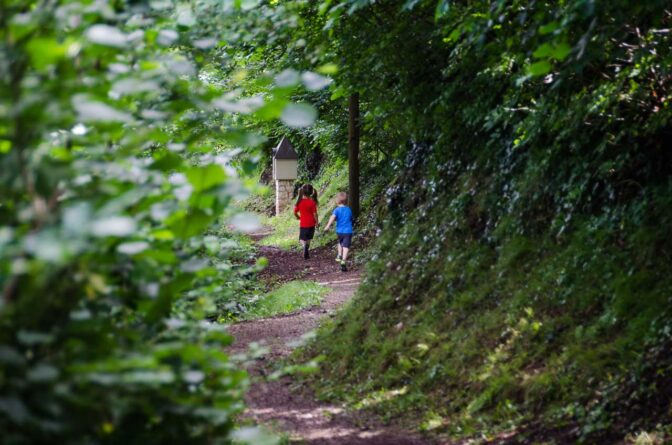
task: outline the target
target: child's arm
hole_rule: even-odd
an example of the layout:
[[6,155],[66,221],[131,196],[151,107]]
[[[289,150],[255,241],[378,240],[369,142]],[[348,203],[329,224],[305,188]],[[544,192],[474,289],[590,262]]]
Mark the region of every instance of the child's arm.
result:
[[324,229],[325,232],[329,230],[330,227],[334,222],[336,218],[336,216],[332,214],[328,221],[328,222]]
[[300,214],[298,208],[298,206],[295,206],[294,211],[295,218],[298,220],[300,220]]
[[316,206],[314,213],[315,223],[316,221],[316,226],[319,226],[319,217],[317,208]]

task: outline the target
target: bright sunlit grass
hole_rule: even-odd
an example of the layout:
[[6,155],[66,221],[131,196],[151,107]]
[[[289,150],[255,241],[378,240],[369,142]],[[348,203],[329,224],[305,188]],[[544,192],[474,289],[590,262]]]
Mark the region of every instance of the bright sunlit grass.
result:
[[274,246],[286,250],[297,248],[299,245],[298,234],[299,236],[299,227],[298,222],[292,213],[291,208],[277,216],[271,217],[267,217],[263,220],[263,224],[272,227],[273,233],[259,241],[259,245]]
[[311,281],[293,281],[287,283],[265,295],[257,302],[245,316],[248,320],[252,319],[270,317],[281,314],[289,313],[319,304],[330,288]]

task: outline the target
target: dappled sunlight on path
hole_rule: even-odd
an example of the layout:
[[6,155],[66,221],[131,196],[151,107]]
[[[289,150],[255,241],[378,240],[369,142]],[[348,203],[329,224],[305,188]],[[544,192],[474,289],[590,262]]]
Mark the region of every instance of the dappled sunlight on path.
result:
[[[271,247],[261,247],[259,253],[269,259],[269,265],[264,274],[267,278],[283,282],[299,279],[312,280],[331,289],[320,305],[290,314],[244,322],[231,326],[230,331],[236,339],[230,351],[240,355],[252,347],[265,352],[245,363],[254,381],[246,397],[248,408],[244,417],[257,423],[269,426],[275,430],[289,435],[292,443],[335,445],[339,444],[368,445],[422,445],[432,443],[419,437],[382,424],[374,419],[362,418],[355,413],[347,412],[340,406],[318,402],[309,389],[287,377],[268,381],[264,378],[276,370],[277,360],[287,357],[319,324],[323,317],[333,316],[337,310],[353,296],[360,282],[359,271],[356,267],[345,273],[339,271],[331,250],[322,249],[314,252],[312,258],[306,261],[296,252],[290,252]],[[256,235],[253,239],[259,239],[264,235]]]

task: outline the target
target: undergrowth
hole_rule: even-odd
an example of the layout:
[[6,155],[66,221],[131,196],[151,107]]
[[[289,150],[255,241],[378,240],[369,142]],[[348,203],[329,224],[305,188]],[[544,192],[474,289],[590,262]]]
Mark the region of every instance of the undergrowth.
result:
[[555,443],[616,439],[625,431],[665,424],[670,397],[669,380],[672,370],[669,354],[670,323],[669,305],[672,283],[668,268],[656,263],[636,244],[637,230],[622,248],[590,235],[592,229],[587,222],[562,244],[553,239],[514,237],[498,247],[443,234],[439,219],[451,210],[440,207],[425,221],[411,217],[415,222],[382,237],[355,301],[323,329],[304,357],[325,356],[323,372],[314,377],[321,398],[346,400],[352,408],[372,411],[390,420],[409,421],[417,428],[455,437],[481,436],[492,439],[502,432],[513,431],[535,438],[540,426],[556,433]]
[[202,239],[201,258],[189,263],[184,267],[198,271],[198,286],[186,291],[183,297],[175,301],[174,316],[185,318],[187,313],[210,319],[224,322],[239,319],[250,310],[256,300],[268,290],[266,284],[256,279],[258,273],[263,270],[265,263],[263,259],[257,259],[255,249],[250,238],[244,234],[231,230],[226,223],[227,218],[223,217],[219,226],[205,234]]

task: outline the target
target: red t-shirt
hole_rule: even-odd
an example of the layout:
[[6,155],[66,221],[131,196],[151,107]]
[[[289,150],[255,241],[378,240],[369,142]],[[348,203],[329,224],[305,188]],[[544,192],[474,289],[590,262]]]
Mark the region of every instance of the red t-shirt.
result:
[[312,199],[304,198],[296,205],[294,209],[294,213],[299,213],[300,219],[300,228],[308,228],[316,226],[317,220],[316,222],[317,207],[316,203]]

